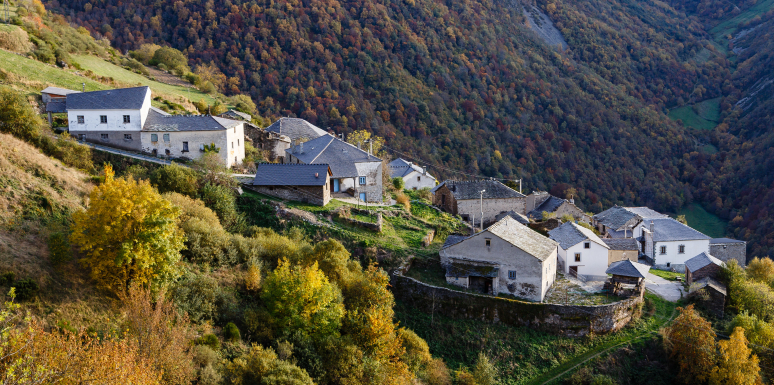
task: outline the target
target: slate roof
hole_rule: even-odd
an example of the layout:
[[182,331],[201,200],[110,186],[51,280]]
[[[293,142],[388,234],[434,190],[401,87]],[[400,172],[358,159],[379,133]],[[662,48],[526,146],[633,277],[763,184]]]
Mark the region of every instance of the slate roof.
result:
[[481,195],[479,191],[484,190],[483,199],[522,198],[526,196],[495,180],[458,181],[452,180],[446,180],[431,190],[431,192],[435,192],[443,185],[447,186],[456,200],[480,199]]
[[41,93],[44,93],[58,95],[66,95],[76,93],[81,93],[81,91],[79,91],[67,89],[56,87],[48,87],[41,91]]
[[505,216],[509,216],[512,218],[525,225],[527,225],[531,222],[528,220],[530,219],[525,216],[512,210],[511,211],[503,212],[495,216],[495,221],[497,221],[505,217]]
[[665,218],[669,216],[660,213],[647,207],[625,207],[623,208],[633,213],[641,218],[657,218],[661,217]]
[[465,239],[469,238],[469,236],[455,235],[449,235],[446,239],[442,248],[443,249],[458,243]]
[[46,112],[57,113],[62,113],[66,112],[67,108],[66,107],[66,101],[62,100],[61,101],[57,100],[58,101],[53,101],[46,103]]
[[656,242],[662,242],[688,240],[710,240],[710,237],[672,218],[643,218],[643,225],[645,229],[650,229],[650,223],[653,222],[654,228],[653,240]]
[[728,238],[714,238],[710,240],[710,244],[720,244],[739,243],[746,243],[745,241],[732,239]]
[[601,240],[608,246],[609,250],[639,251],[639,245],[637,241],[633,238],[611,239],[606,238]]
[[327,134],[325,135],[292,147],[284,151],[302,162],[308,164],[328,164],[333,174],[333,178],[344,178],[361,176],[366,174],[358,170],[357,163],[376,162],[381,162],[381,160],[354,146],[338,139],[331,135]]
[[566,222],[558,227],[548,232],[550,238],[558,243],[562,249],[566,250],[575,245],[586,240],[589,240],[598,244],[606,248],[608,248],[607,244],[605,243],[592,231],[573,222]]
[[694,282],[689,289],[691,293],[702,289],[706,287],[710,287],[721,293],[725,296],[727,293],[726,286],[715,280],[710,277],[706,277],[701,279]]
[[696,271],[709,265],[714,264],[720,266],[724,266],[724,262],[712,256],[705,252],[702,253],[692,258],[688,259],[685,263],[686,268],[692,272]]
[[[425,171],[423,168],[417,165],[412,162],[407,161],[401,158],[398,158],[389,163],[390,170],[391,174],[391,178],[401,177],[402,178],[408,175],[412,172],[415,171],[421,174]],[[435,179],[433,176],[428,173],[425,176]]]
[[554,196],[550,196],[538,206],[527,214],[529,218],[533,219],[538,220],[542,219],[542,215],[543,211],[551,213],[557,210],[563,203],[568,201]]
[[[246,121],[249,122],[252,120],[252,116],[249,114],[241,112],[236,110],[231,109],[217,116],[221,117],[228,118],[228,116],[234,116],[238,118]],[[225,115],[227,116],[222,116]]]
[[327,180],[325,175],[331,171],[327,164],[278,164],[264,163],[256,166],[256,172],[255,177],[251,184],[257,186],[324,186]]
[[139,110],[142,106],[146,96],[150,91],[148,86],[137,87],[77,93],[72,93],[67,95],[67,106],[68,110],[98,110],[107,109],[130,110]]
[[608,209],[593,216],[594,220],[612,230],[622,230],[622,227],[633,218],[638,218],[641,220],[644,218],[667,218],[668,216],[657,212],[646,207],[622,207],[617,205]]
[[305,138],[307,140],[312,140],[328,134],[326,131],[314,125],[303,119],[283,117],[273,123],[268,127],[265,130],[269,132],[274,132],[289,137],[294,144],[297,139]]
[[479,235],[488,232],[499,237],[542,261],[544,261],[553,255],[553,253],[556,249],[557,243],[522,224],[510,217],[505,217],[488,228],[484,231],[475,235]]
[[622,276],[640,278],[645,278],[650,270],[650,266],[636,262],[633,262],[629,260],[620,261],[614,262],[606,269],[606,274],[618,275]]
[[156,109],[151,109],[149,112],[142,130],[148,132],[164,132],[187,131],[216,131],[230,129],[243,123],[240,121],[207,115],[170,115]]

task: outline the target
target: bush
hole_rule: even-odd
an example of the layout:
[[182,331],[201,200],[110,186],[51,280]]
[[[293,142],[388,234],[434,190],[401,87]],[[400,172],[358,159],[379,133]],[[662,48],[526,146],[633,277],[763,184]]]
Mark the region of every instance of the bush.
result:
[[226,366],[226,377],[236,380],[240,379],[242,384],[282,384],[305,385],[314,385],[313,381],[306,371],[289,362],[279,359],[273,349],[269,348],[264,348],[258,345],[253,345],[250,351],[238,360],[235,360]]
[[249,96],[245,95],[236,95],[231,98],[231,102],[235,107],[236,110],[249,114],[255,114],[256,109],[256,105]]
[[172,163],[173,164],[159,168],[153,171],[150,176],[150,182],[157,188],[160,193],[175,192],[191,197],[196,197],[199,185],[198,175],[195,170]]
[[36,296],[39,291],[39,286],[32,278],[27,278],[16,281],[12,286],[16,289],[16,299],[20,301],[27,301],[32,299]]
[[51,235],[48,240],[49,256],[51,263],[56,267],[68,262],[72,259],[72,257],[69,240],[67,234],[62,232],[58,232]]
[[[139,49],[129,52],[130,57],[144,64],[149,64],[149,62],[154,56],[157,50],[162,47],[155,44],[142,44]],[[109,25],[106,26],[112,30]],[[105,31],[102,32],[105,33]]]
[[401,340],[404,351],[401,359],[408,367],[411,372],[416,373],[418,372],[432,361],[432,357],[429,351],[429,348],[426,342],[412,331],[401,327],[398,331],[399,337]]
[[12,286],[12,285],[15,280],[15,273],[11,272],[6,272],[1,274],[0,275],[0,285],[7,286]]
[[408,196],[402,192],[398,192],[396,199],[397,203],[403,206],[406,210],[406,211],[410,212],[411,207],[410,200]]
[[30,41],[27,32],[20,28],[15,28],[10,31],[0,31],[0,48],[19,53],[28,53],[34,46]]
[[220,349],[220,342],[216,335],[212,334],[206,334],[199,338],[195,340],[196,345],[204,346],[207,347],[213,351]]
[[0,132],[7,133],[27,142],[37,145],[43,128],[43,122],[39,115],[36,114],[22,93],[16,91],[8,87],[3,87],[0,87],[0,105],[4,106],[0,110]]
[[188,60],[183,53],[176,49],[169,47],[162,47],[155,50],[153,57],[149,60],[148,64],[157,66],[160,68],[165,67],[179,75],[183,75],[188,72],[190,72],[190,68],[188,66]]
[[236,197],[234,191],[228,187],[207,183],[201,190],[201,198],[205,205],[214,211],[218,216],[224,228],[231,232],[241,232],[247,227],[245,218],[237,212],[236,203]]
[[241,335],[239,330],[237,326],[233,322],[229,322],[223,329],[223,335],[225,340],[231,342],[237,342],[241,340]]
[[181,311],[186,312],[192,321],[197,323],[212,319],[217,316],[216,312],[217,308],[216,304],[217,296],[218,284],[216,280],[204,274],[197,274],[189,271],[174,287],[171,293],[172,298],[177,306]]
[[399,191],[402,191],[405,187],[405,182],[402,177],[397,177],[392,179],[392,184],[395,189]]
[[123,63],[122,64],[134,72],[147,76],[149,76],[149,73],[146,67],[140,61],[133,59],[124,59]]
[[237,200],[237,207],[240,213],[245,217],[246,223],[249,227],[251,225],[279,230],[281,226],[274,207],[263,200],[250,195],[241,195]]

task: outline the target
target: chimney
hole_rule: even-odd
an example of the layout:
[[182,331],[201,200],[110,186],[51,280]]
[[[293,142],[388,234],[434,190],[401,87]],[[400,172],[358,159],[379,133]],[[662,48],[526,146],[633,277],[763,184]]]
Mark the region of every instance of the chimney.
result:
[[654,223],[651,219],[650,226],[650,228],[649,229],[652,235],[654,232]]
[[315,173],[315,177],[318,178],[319,178],[319,173]]
[[303,150],[304,144],[302,141],[299,145],[300,149],[300,153],[304,153],[304,148]]
[[426,170],[426,166],[424,166],[423,169],[423,175],[426,175],[427,174]]

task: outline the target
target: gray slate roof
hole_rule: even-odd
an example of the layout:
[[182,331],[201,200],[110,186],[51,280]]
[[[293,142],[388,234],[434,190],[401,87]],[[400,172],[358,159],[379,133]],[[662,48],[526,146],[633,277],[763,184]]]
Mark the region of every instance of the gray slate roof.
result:
[[481,196],[480,191],[484,189],[483,199],[522,198],[526,196],[495,180],[460,181],[450,180],[446,180],[431,190],[433,192],[437,191],[442,186],[446,185],[457,201],[458,200],[479,199]]
[[710,240],[710,237],[672,218],[647,218],[643,219],[644,229],[650,229],[650,223],[653,222],[654,228],[653,240],[656,242],[675,241],[690,240]]
[[642,207],[625,207],[623,208],[636,215],[637,215],[641,218],[657,218],[661,217],[665,218],[669,216],[660,213],[647,207]]
[[628,260],[613,262],[606,270],[606,274],[618,275],[622,276],[640,278],[645,278],[650,270],[650,266],[636,262]]
[[457,235],[449,235],[446,239],[443,246],[442,245],[442,249],[458,243],[465,239],[469,238],[469,236]]
[[714,238],[710,240],[710,244],[722,244],[741,243],[746,243],[745,241],[732,239],[728,238]]
[[312,140],[328,134],[326,131],[314,125],[303,119],[283,117],[273,123],[265,129],[266,131],[273,132],[289,137],[294,144],[297,139],[305,138],[307,140]]
[[563,203],[568,201],[554,196],[550,196],[538,206],[527,214],[529,218],[533,219],[538,220],[542,219],[542,213],[547,212],[551,213],[556,211]]
[[639,251],[639,244],[634,238],[630,238],[614,239],[605,238],[601,240],[609,247],[610,250]]
[[704,288],[709,287],[721,293],[725,296],[727,293],[726,286],[710,277],[706,277],[701,279],[694,282],[689,289],[690,289],[690,293],[700,290]]
[[328,165],[324,164],[277,164],[265,163],[257,165],[255,177],[251,184],[257,186],[324,186],[327,181],[326,174],[330,172]]
[[696,271],[709,265],[714,264],[720,266],[724,266],[724,262],[712,256],[705,252],[702,253],[692,258],[688,259],[685,263],[686,268],[692,272]]
[[320,137],[290,148],[285,151],[305,164],[328,164],[333,174],[332,178],[347,178],[360,176],[365,174],[359,173],[356,163],[381,162],[381,160],[354,146],[338,139],[331,135],[327,134]]
[[503,212],[495,216],[495,221],[498,221],[506,216],[510,216],[512,218],[525,225],[527,225],[530,223],[529,218],[523,215],[512,210],[511,211]]
[[607,244],[589,229],[581,226],[573,222],[566,222],[558,227],[548,232],[550,238],[559,243],[560,247],[565,250],[583,241],[589,240],[598,244],[606,248],[608,248]]
[[667,218],[668,216],[657,212],[646,207],[622,207],[617,205],[593,216],[593,219],[612,230],[622,230],[622,227],[633,218],[637,218],[641,220],[644,218]]
[[230,129],[243,123],[240,121],[206,115],[170,115],[156,109],[151,109],[148,114],[147,118],[142,130],[148,132],[164,132],[187,131],[216,131]]
[[476,234],[479,235],[488,232],[499,237],[542,261],[544,261],[552,256],[557,247],[557,243],[522,224],[510,217],[505,217],[488,228],[483,232]]
[[236,110],[231,109],[217,116],[227,118],[235,118],[243,120],[249,122],[252,120],[252,116],[249,114],[241,112]]
[[46,103],[46,112],[55,113],[62,113],[66,112],[67,108],[66,107],[66,101],[64,100],[60,100],[62,101],[56,100],[58,101],[53,101]]
[[[425,170],[412,162],[407,161],[401,158],[398,158],[389,163],[390,170],[392,179],[398,177],[402,178],[408,175],[412,172],[415,171],[421,174]],[[430,178],[435,179],[435,178],[427,172],[426,176]]]
[[137,87],[77,93],[72,93],[67,95],[67,106],[68,110],[96,110],[107,109],[130,110],[139,110],[142,106],[146,96],[150,91],[148,86]]
[[56,87],[48,87],[41,91],[41,93],[44,93],[58,95],[66,95],[76,93],[81,93],[81,91],[79,91],[67,89]]

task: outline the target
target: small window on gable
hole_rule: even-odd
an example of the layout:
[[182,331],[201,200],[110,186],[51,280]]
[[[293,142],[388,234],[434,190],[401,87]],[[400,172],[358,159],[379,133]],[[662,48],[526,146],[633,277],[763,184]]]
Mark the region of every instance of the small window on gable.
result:
[[487,247],[491,246],[491,240],[490,238],[486,238],[485,241],[485,243]]
[[123,123],[128,123],[132,122],[130,120],[130,115],[123,115]]
[[685,245],[679,245],[678,248],[678,253],[680,254],[684,254],[685,252]]
[[417,180],[418,182],[421,181],[421,176],[417,176]]
[[574,258],[575,262],[581,262],[581,254],[579,253],[575,253]]
[[585,242],[584,245],[584,249],[590,249],[590,242]]
[[508,271],[508,277],[511,281],[512,280],[516,279],[516,271]]
[[107,122],[107,115],[100,115],[100,123],[102,124],[106,124]]
[[80,115],[78,116],[77,117],[77,123],[80,124],[84,124],[85,122],[84,116]]

